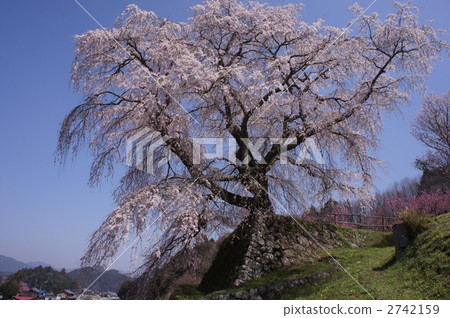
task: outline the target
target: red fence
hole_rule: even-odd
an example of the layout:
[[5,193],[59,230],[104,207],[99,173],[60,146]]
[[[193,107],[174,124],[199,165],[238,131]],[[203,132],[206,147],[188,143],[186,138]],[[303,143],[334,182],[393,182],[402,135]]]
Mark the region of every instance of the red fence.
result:
[[324,215],[317,214],[313,219],[347,227],[360,228],[365,228],[372,229],[380,231],[391,231],[393,226],[399,219],[398,217],[386,216],[370,216],[358,214],[342,214],[332,213]]

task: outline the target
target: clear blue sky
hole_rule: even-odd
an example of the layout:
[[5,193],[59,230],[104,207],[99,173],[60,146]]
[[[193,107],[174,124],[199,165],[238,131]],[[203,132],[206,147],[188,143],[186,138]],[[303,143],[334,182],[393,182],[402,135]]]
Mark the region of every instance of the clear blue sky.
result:
[[[2,42],[0,53],[0,150],[0,253],[24,261],[41,260],[57,267],[76,268],[90,235],[113,208],[111,196],[115,181],[103,183],[99,188],[91,189],[87,186],[90,158],[85,152],[61,169],[53,161],[59,123],[68,112],[81,101],[81,96],[73,94],[69,87],[69,71],[73,57],[73,36],[98,27],[75,2],[70,0],[24,1],[0,1],[0,30]],[[381,175],[377,182],[378,188],[383,189],[393,182],[407,176],[415,176],[419,173],[410,165],[425,149],[410,136],[408,122],[420,108],[420,99],[415,95],[410,106],[400,115],[387,117],[384,131],[381,136],[380,159],[386,161],[390,175]],[[346,8],[355,0],[307,0],[302,18],[310,22],[319,17],[325,19],[328,24],[343,27],[352,19]],[[177,21],[186,20],[189,7],[201,1],[152,1],[133,1],[143,9],[155,11],[157,15]],[[105,27],[111,26],[114,20],[131,1],[79,0]],[[420,7],[422,20],[437,20],[436,27],[448,30],[450,5],[448,0],[418,0],[414,3]],[[429,87],[438,94],[448,90],[450,64],[447,57],[443,62],[435,64],[435,70],[429,81]],[[383,15],[392,9],[391,1],[379,0],[367,12],[377,11]],[[118,268],[128,270],[128,261],[125,256],[117,264]],[[373,0],[360,0],[360,6],[367,7]],[[272,4],[282,4],[296,1],[268,1]]]

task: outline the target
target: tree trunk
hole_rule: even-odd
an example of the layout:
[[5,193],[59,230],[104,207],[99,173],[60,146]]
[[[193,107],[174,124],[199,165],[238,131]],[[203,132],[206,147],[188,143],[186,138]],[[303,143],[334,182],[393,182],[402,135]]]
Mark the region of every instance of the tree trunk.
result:
[[263,204],[258,204],[251,208],[249,216],[222,242],[216,257],[210,268],[203,278],[201,283],[199,289],[206,292],[238,286],[245,282],[258,277],[267,272],[272,268],[274,263],[272,258],[265,252],[268,243],[265,238],[270,222],[275,216],[274,210],[268,198]]

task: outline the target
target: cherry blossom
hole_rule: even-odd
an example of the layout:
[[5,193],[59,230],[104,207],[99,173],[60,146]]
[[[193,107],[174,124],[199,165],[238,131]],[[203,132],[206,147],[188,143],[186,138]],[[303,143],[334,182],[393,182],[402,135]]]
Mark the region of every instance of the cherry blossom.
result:
[[[396,110],[407,102],[412,91],[422,90],[433,61],[447,44],[439,39],[439,31],[426,24],[419,24],[417,9],[409,4],[394,3],[394,11],[382,20],[375,12],[366,16],[358,5],[351,7],[357,19],[351,30],[326,25],[323,19],[310,23],[300,20],[302,5],[272,6],[255,2],[242,3],[235,0],[211,0],[192,7],[192,17],[186,22],[172,22],[130,4],[112,28],[92,30],[75,37],[75,58],[71,72],[74,90],[84,95],[84,102],[72,110],[63,121],[59,138],[58,152],[61,157],[71,152],[75,154],[86,141],[94,157],[89,181],[94,186],[103,177],[111,177],[117,166],[125,164],[125,141],[144,128],[168,137],[162,148],[170,147],[175,158],[149,176],[133,168],[128,170],[115,194],[117,207],[93,235],[83,263],[98,263],[110,259],[130,236],[142,237],[149,228],[154,233],[147,266],[157,266],[185,247],[233,228],[248,214],[270,215],[279,211],[277,203],[285,204],[292,211],[329,198],[332,193],[337,193],[342,200],[353,198],[369,198],[375,169],[381,163],[376,158],[377,137],[382,127],[382,113]],[[192,155],[193,137],[233,138],[237,145],[236,164],[224,158],[204,159],[195,165]],[[254,141],[259,138],[294,138],[295,142],[284,149],[276,144],[264,144],[260,150],[264,164],[255,158],[243,140]],[[314,138],[324,158],[325,164],[307,160],[300,162],[294,159],[308,138]],[[279,163],[282,154],[288,163]]]

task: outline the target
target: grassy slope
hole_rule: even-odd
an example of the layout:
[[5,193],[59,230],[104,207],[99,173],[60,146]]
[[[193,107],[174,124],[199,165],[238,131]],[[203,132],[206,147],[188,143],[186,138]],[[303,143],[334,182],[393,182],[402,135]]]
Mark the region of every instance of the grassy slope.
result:
[[[429,229],[420,235],[409,248],[404,258],[398,262],[393,263],[395,249],[393,247],[349,249],[336,249],[331,252],[355,279],[371,293],[373,297],[380,299],[450,299],[450,266],[449,262],[450,254],[450,213],[439,217],[432,222]],[[289,299],[368,299],[369,297],[359,285],[342,271],[300,290],[285,294],[282,298]]]
[[[450,299],[450,267],[449,263],[450,231],[450,213],[439,217],[431,224],[430,229],[420,235],[410,247],[402,260],[398,262],[393,262],[395,250],[392,243],[392,235],[388,233],[371,232],[365,243],[365,247],[357,248],[340,248],[329,251],[333,257],[374,297],[380,299]],[[369,295],[347,274],[337,265],[328,258],[324,252],[324,261],[314,264],[306,264],[293,268],[277,271],[247,283],[238,288],[215,292],[211,294],[227,294],[233,291],[271,284],[281,280],[297,278],[317,273],[339,269],[336,273],[315,283],[296,290],[288,291],[281,295],[281,299],[370,299]],[[184,286],[174,295],[174,299],[197,299],[206,296],[196,290],[196,286]],[[341,235],[345,237],[353,230],[341,228]]]
[[[283,280],[299,278],[323,272],[336,271],[338,268],[334,262],[330,262],[328,255],[324,254],[321,262],[310,264],[303,264],[299,266],[291,268],[284,268],[268,274],[244,284],[238,287],[225,290],[221,290],[210,293],[203,293],[198,290],[196,285],[185,285],[179,286],[178,290],[172,295],[171,299],[198,299],[213,295],[222,294],[226,294],[240,290],[250,289],[256,287],[269,285],[277,282]],[[336,238],[344,243],[354,241],[355,234],[364,238],[363,246],[383,246],[393,244],[391,233],[383,233],[367,230],[360,230],[331,225],[326,225],[327,230],[336,234]],[[314,223],[301,221],[308,231],[317,231],[321,228],[316,228]]]
[[[344,246],[350,247],[351,245],[366,246],[367,241],[375,240],[375,238],[380,239],[380,233],[368,230],[358,230],[321,222],[313,222],[300,219],[295,219],[289,216],[281,215],[277,215],[268,220],[267,228],[269,229],[265,235],[271,236],[270,240],[278,241],[285,246],[297,243],[297,236],[303,236],[305,244],[312,243],[310,251],[298,251],[304,261],[310,261],[320,256],[320,249],[317,243],[329,249],[333,247]],[[197,290],[207,293],[229,288],[235,279],[239,265],[243,263],[245,254],[248,248],[249,243],[249,225],[243,222],[235,231],[222,241],[220,245],[219,250],[211,266],[204,276]],[[315,243],[308,234],[315,238]],[[304,233],[304,228],[308,233]]]

